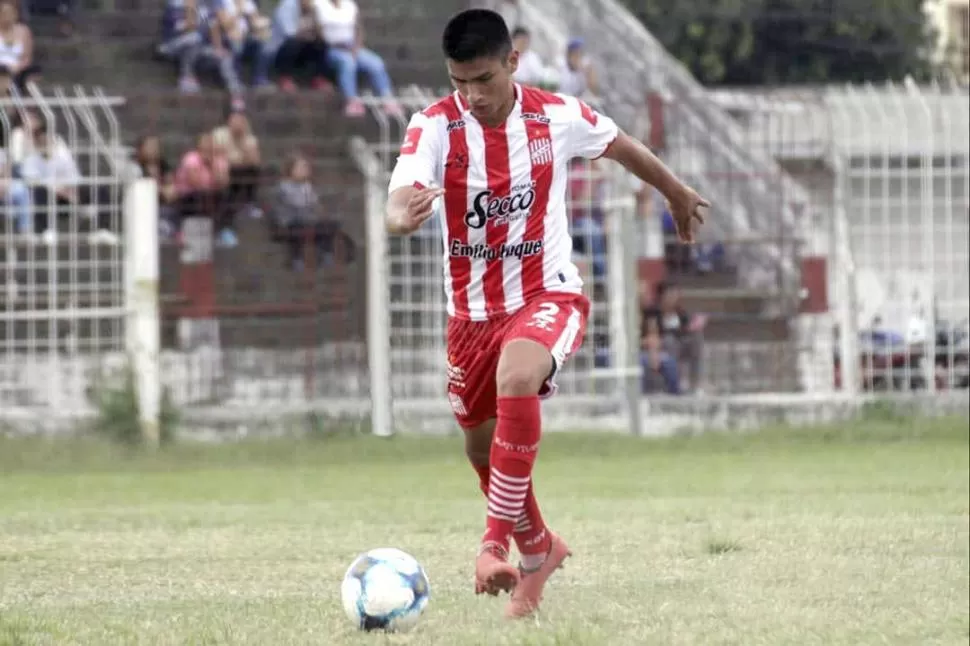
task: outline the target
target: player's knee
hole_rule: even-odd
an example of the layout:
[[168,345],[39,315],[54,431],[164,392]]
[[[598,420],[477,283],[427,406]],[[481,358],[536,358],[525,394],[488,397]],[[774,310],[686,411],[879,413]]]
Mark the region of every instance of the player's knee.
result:
[[497,377],[497,389],[499,396],[518,397],[525,397],[537,394],[541,387],[544,378],[531,366],[511,365],[499,370]]
[[516,340],[507,345],[499,361],[496,378],[498,396],[524,397],[536,395],[551,372],[552,358],[548,351],[540,344],[527,340]]

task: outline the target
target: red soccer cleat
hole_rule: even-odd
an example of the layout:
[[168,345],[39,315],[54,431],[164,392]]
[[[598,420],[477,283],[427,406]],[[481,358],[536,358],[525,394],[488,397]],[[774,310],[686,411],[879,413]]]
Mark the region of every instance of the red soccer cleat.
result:
[[505,609],[505,616],[510,619],[523,618],[530,616],[538,610],[545,584],[549,578],[556,570],[561,568],[565,559],[571,555],[568,545],[558,536],[550,532],[550,548],[543,563],[535,570],[521,572],[521,581],[515,589]]
[[508,551],[498,545],[493,543],[485,543],[482,547],[476,559],[475,570],[475,593],[496,596],[502,591],[511,592],[518,585],[520,578],[519,570],[508,562]]

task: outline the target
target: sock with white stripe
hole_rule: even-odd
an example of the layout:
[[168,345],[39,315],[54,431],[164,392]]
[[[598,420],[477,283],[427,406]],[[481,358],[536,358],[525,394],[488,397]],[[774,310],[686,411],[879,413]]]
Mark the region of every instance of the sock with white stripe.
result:
[[[550,539],[534,493],[534,486],[530,483],[525,502],[525,510],[513,527],[513,537],[519,552],[522,566],[527,570],[532,570],[538,568],[544,560],[549,549]],[[480,489],[488,499],[490,469],[489,465],[473,465],[480,478]]]
[[[525,530],[524,523],[533,521],[527,515],[527,503],[531,490],[531,472],[537,453],[541,430],[540,403],[537,396],[523,397],[499,397],[497,403],[497,422],[490,453],[490,470],[488,488],[488,509],[483,544],[488,543],[496,544],[507,551],[517,524]],[[537,509],[537,505],[528,505]]]

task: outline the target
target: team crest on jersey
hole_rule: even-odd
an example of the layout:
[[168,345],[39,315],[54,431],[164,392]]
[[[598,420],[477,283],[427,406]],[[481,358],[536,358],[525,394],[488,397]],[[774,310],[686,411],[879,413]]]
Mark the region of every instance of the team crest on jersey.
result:
[[552,141],[548,138],[539,138],[529,142],[529,147],[531,162],[533,166],[538,166],[551,164],[553,159]]

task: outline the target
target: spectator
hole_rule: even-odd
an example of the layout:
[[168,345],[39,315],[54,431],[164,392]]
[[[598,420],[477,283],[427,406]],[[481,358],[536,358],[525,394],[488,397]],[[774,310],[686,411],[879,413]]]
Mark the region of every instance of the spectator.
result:
[[335,71],[339,88],[347,100],[346,112],[348,116],[364,116],[365,106],[358,96],[357,77],[360,71],[367,76],[376,94],[385,99],[385,109],[389,114],[400,115],[401,108],[392,98],[391,83],[384,62],[379,55],[363,46],[363,34],[359,24],[359,10],[354,0],[319,0],[318,15],[324,39],[328,46],[327,62]]
[[292,269],[298,271],[303,269],[308,243],[312,241],[315,245],[318,260],[323,258],[322,239],[322,224],[318,215],[318,196],[311,183],[311,168],[308,158],[296,153],[288,158],[283,168],[283,176],[273,195],[272,210],[272,218],[276,239],[285,241],[289,249],[288,261]]
[[274,13],[272,50],[277,51],[276,59],[277,67],[280,74],[280,88],[290,93],[296,89],[294,78],[301,67],[308,64],[311,68],[313,76],[312,85],[314,89],[331,90],[333,86],[328,79],[327,45],[323,38],[317,7],[318,0],[282,0]]
[[585,57],[583,40],[578,38],[570,41],[567,47],[566,58],[559,75],[559,92],[578,97],[584,97],[598,94],[598,83],[594,70]]
[[216,147],[225,151],[230,166],[229,199],[233,209],[244,210],[250,217],[259,217],[263,214],[256,205],[257,200],[256,196],[261,174],[261,156],[259,140],[253,133],[243,107],[231,103],[225,125],[213,130],[213,140]]
[[12,222],[14,232],[22,234],[32,234],[32,207],[30,190],[24,182],[13,177],[11,173],[11,166],[8,161],[6,152],[0,148],[0,206]]
[[270,90],[273,86],[269,76],[275,55],[270,46],[270,21],[260,13],[253,0],[215,0],[215,17],[209,29],[210,42],[218,56],[223,57],[229,53],[237,66],[251,59],[253,64],[252,86],[259,90]]
[[227,52],[222,56],[212,47],[206,45],[204,33],[209,29],[209,11],[207,7],[199,4],[199,0],[167,0],[162,19],[162,41],[158,48],[158,53],[163,58],[177,63],[179,67],[179,88],[185,93],[196,93],[201,89],[196,74],[201,65],[208,65],[217,68],[224,84],[233,95],[240,95],[243,89],[231,55]]
[[153,135],[147,135],[140,138],[136,146],[134,160],[138,167],[142,177],[155,179],[158,186],[159,202],[159,224],[160,236],[164,239],[175,235],[178,218],[177,203],[177,193],[175,185],[175,177],[170,165],[161,153],[161,146],[159,138]]
[[514,80],[527,85],[540,86],[546,86],[548,77],[546,67],[541,58],[531,47],[531,34],[525,27],[516,27],[512,34],[514,48],[519,54],[519,60],[517,69],[514,75]]
[[25,155],[20,167],[20,172],[24,180],[32,189],[32,200],[35,207],[34,229],[37,234],[43,232],[44,240],[52,244],[56,239],[56,223],[50,221],[49,205],[53,202],[56,206],[55,216],[67,207],[79,204],[78,187],[81,176],[73,156],[57,137],[48,132],[48,125],[44,122],[40,122],[34,127],[31,151]]
[[665,391],[678,396],[684,391],[681,380],[680,365],[686,363],[690,388],[696,391],[700,386],[703,339],[702,333],[706,322],[706,316],[691,317],[681,304],[680,288],[670,282],[660,282],[656,288],[653,303],[648,304],[645,284],[641,284],[642,326],[642,347],[641,360],[644,372],[644,391],[651,391],[651,376],[658,374],[663,378]]
[[218,232],[218,242],[220,246],[233,247],[237,245],[238,241],[232,229],[233,213],[228,197],[228,189],[230,182],[230,165],[224,150],[215,145],[212,133],[206,132],[198,137],[196,147],[184,155],[175,174],[175,185],[178,203],[179,229],[184,218],[194,216],[208,216],[212,218],[214,230]]
[[22,92],[28,81],[39,72],[39,68],[33,64],[33,37],[30,28],[20,21],[20,10],[15,0],[0,0],[0,93],[6,94],[12,84]]

